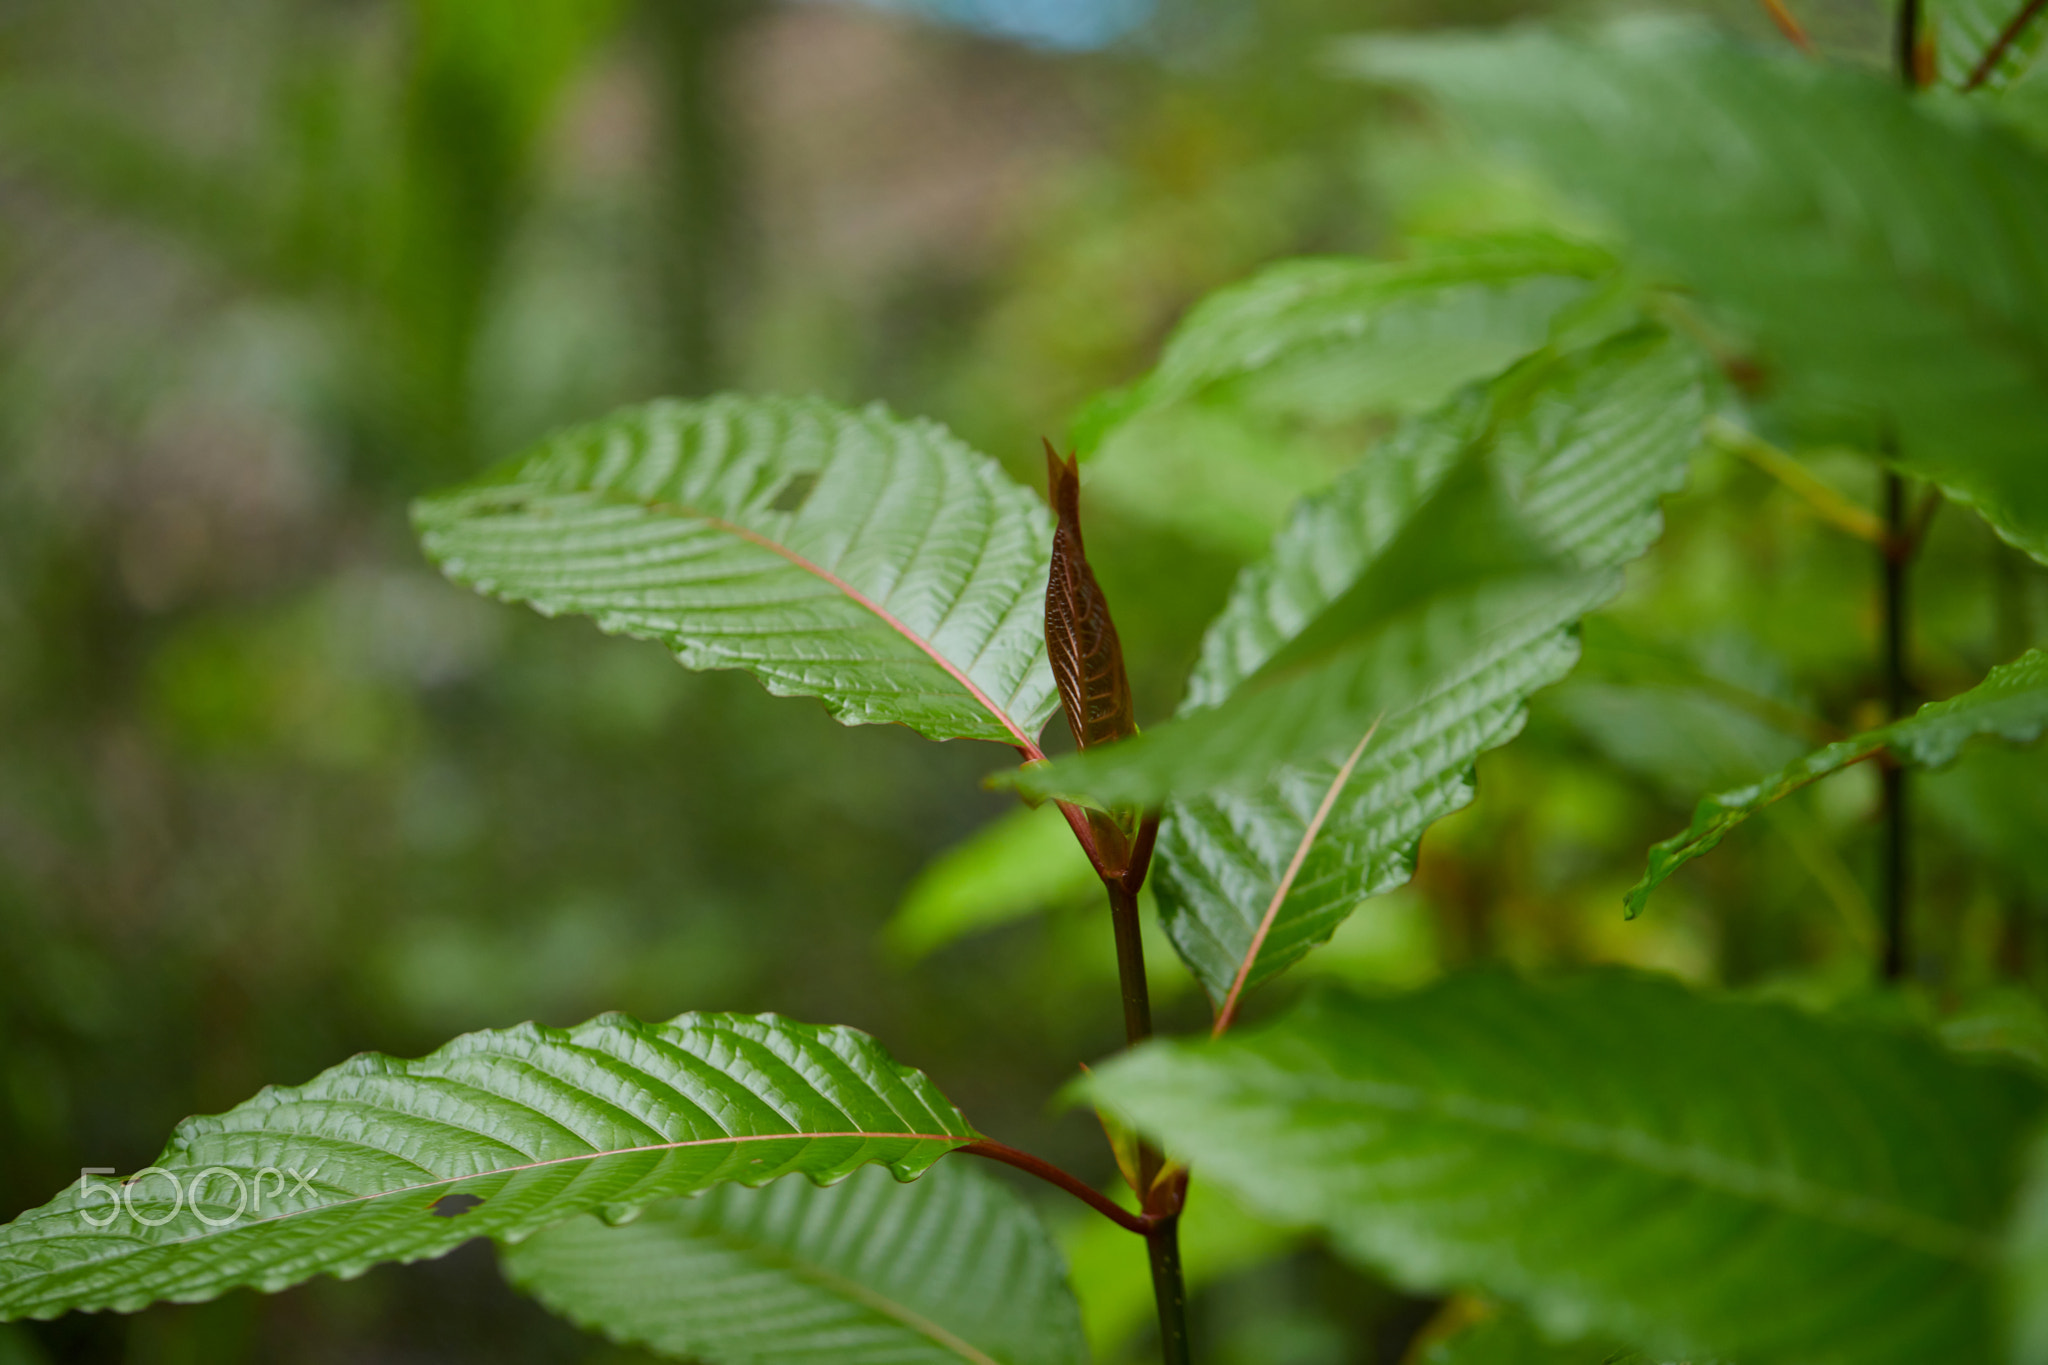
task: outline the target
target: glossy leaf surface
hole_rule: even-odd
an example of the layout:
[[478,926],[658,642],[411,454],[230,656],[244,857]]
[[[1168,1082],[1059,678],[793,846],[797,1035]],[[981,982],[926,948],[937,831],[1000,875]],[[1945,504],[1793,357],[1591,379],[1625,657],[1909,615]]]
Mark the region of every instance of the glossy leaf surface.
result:
[[[1467,451],[1485,445],[1514,472],[1518,510],[1568,560],[1598,573],[1642,553],[1662,528],[1657,499],[1680,485],[1697,440],[1705,404],[1696,360],[1685,346],[1658,332],[1631,333],[1567,355],[1539,357],[1481,391],[1404,426],[1330,489],[1304,502],[1263,561],[1246,570],[1207,636],[1181,714],[1219,707],[1336,601],[1375,572]],[[1326,939],[1365,899],[1408,880],[1423,830],[1471,799],[1473,762],[1520,731],[1530,693],[1563,677],[1578,656],[1569,627],[1592,601],[1557,597],[1552,607],[1462,659],[1423,700],[1389,710],[1347,781],[1337,780],[1373,712],[1323,754],[1272,773],[1248,791],[1215,793],[1174,802],[1161,828],[1153,883],[1175,947],[1218,1002],[1230,990],[1267,908],[1285,892],[1248,982],[1265,980]],[[1315,815],[1337,790],[1320,825]]]
[[618,1341],[708,1365],[1074,1365],[1087,1359],[1077,1308],[1060,1255],[1025,1202],[969,1160],[955,1158],[908,1186],[868,1170],[827,1189],[789,1178],[758,1189],[727,1186],[696,1198],[663,1202],[623,1227],[586,1216],[547,1230],[503,1253],[508,1278],[565,1318]]
[[1269,1216],[1321,1225],[1346,1250],[1417,1290],[1473,1285],[1525,1307],[1558,1338],[1604,1333],[1679,1357],[1869,1365],[1995,1359],[2000,1330],[1998,1269],[2020,1154],[2048,1102],[2048,1091],[2024,1071],[1962,1059],[1907,1030],[1819,1018],[1782,1005],[1705,998],[1669,979],[1609,969],[1540,985],[1491,971],[1452,978],[1414,995],[1386,1000],[1322,994],[1273,1025],[1206,1044],[1154,1043],[1099,1067],[1090,1093],[1122,1108],[1172,1153]]
[[137,1309],[153,1301],[199,1302],[244,1285],[271,1292],[323,1272],[348,1277],[381,1262],[431,1258],[479,1234],[512,1239],[597,1208],[616,1211],[729,1182],[757,1185],[791,1172],[828,1182],[875,1163],[908,1180],[975,1133],[921,1073],[893,1062],[867,1034],[764,1016],[686,1015],[661,1025],[606,1015],[569,1031],[531,1026],[466,1035],[416,1062],[365,1053],[297,1088],[272,1088],[225,1114],[185,1120],[146,1176],[85,1180],[0,1230],[0,1318],[47,1317],[70,1309]]
[[724,397],[698,403],[659,402],[568,433],[473,484],[416,503],[414,519],[428,554],[454,580],[550,614],[588,614],[606,631],[661,641],[689,668],[745,668],[775,694],[817,696],[845,723],[899,722],[928,736],[1031,744],[1056,703],[1040,623],[1053,523],[1041,504],[995,465],[931,422],[897,420],[878,407],[852,413],[818,401]]

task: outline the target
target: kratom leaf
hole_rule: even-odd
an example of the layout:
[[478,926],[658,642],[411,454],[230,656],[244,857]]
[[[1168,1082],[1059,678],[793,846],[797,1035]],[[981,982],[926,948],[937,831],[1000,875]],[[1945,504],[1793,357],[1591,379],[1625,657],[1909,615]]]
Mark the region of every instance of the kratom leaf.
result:
[[2048,9],[2033,0],[1930,0],[1926,13],[1935,45],[1940,81],[1959,88],[2000,89],[2022,74],[2034,61],[2048,35]]
[[1652,847],[1644,877],[1624,898],[1630,918],[1640,912],[1652,891],[1681,866],[1715,847],[1735,827],[1750,816],[1804,786],[1885,751],[1896,761],[1937,769],[1953,761],[1968,740],[1986,735],[2018,744],[2032,743],[2048,725],[2048,654],[2032,650],[2016,661],[1993,669],[1982,684],[1956,697],[1924,706],[1912,716],[1815,751],[1751,784],[1701,799],[1688,829]]
[[1466,384],[1487,379],[1538,348],[1618,288],[1617,263],[1595,247],[1535,234],[1419,242],[1411,260],[1321,258],[1283,262],[1198,304],[1167,345],[1159,367],[1139,383],[1101,398],[1074,420],[1076,436],[1087,455],[1091,496],[1129,518],[1143,519],[1247,562],[1259,556],[1297,498],[1323,487],[1356,460],[1362,435],[1384,419],[1427,411]]
[[829,1182],[873,1162],[908,1180],[976,1134],[921,1073],[893,1062],[867,1034],[762,1016],[686,1014],[660,1025],[609,1014],[567,1031],[530,1025],[466,1035],[416,1062],[364,1053],[297,1088],[271,1088],[226,1114],[185,1120],[154,1165],[122,1182],[87,1178],[0,1230],[0,1319],[53,1316],[70,1309],[131,1311],[153,1301],[200,1302],[242,1285],[273,1291],[322,1273],[351,1276],[377,1263],[434,1257],[479,1234],[514,1239],[593,1209],[619,1216],[647,1203],[731,1181],[755,1186],[790,1172]]
[[1079,508],[1080,476],[1075,457],[1061,458],[1046,444],[1050,499],[1057,519],[1045,603],[1044,627],[1053,674],[1077,747],[1085,749],[1127,738],[1136,731],[1132,698],[1121,645],[1106,598],[1087,559]]
[[1104,805],[1152,805],[1173,794],[1260,788],[1278,768],[1356,744],[1380,716],[1412,706],[1477,657],[1517,648],[1612,595],[1618,585],[1609,575],[1582,573],[1538,543],[1477,444],[1414,512],[1365,573],[1330,600],[1221,704],[1184,714],[1135,739],[1042,766],[1009,771],[998,780],[1034,795],[1088,799]]
[[2010,1235],[2006,1287],[2006,1302],[2012,1325],[2010,1359],[2014,1365],[2048,1365],[2048,1132],[2034,1142]]
[[1433,1343],[1421,1356],[1419,1365],[1656,1365],[1652,1360],[1639,1353],[1586,1342],[1559,1343],[1546,1337],[1524,1316],[1511,1310],[1493,1313]]
[[[1467,450],[1485,444],[1515,472],[1522,513],[1575,562],[1595,571],[1613,568],[1645,550],[1662,526],[1656,499],[1679,486],[1698,439],[1705,406],[1697,361],[1686,347],[1657,331],[1637,331],[1570,354],[1539,356],[1488,387],[1405,425],[1334,486],[1302,504],[1263,562],[1247,569],[1205,640],[1182,715],[1219,706],[1335,600],[1373,572]],[[1223,792],[1177,801],[1162,824],[1153,880],[1165,924],[1179,952],[1219,1003],[1230,991],[1270,904],[1286,891],[1246,984],[1269,978],[1325,939],[1364,899],[1408,880],[1423,830],[1471,799],[1473,761],[1520,731],[1529,694],[1565,675],[1578,655],[1569,626],[1588,603],[1559,599],[1557,612],[1471,656],[1421,703],[1388,711],[1348,780],[1339,782],[1358,736],[1346,737],[1319,758],[1278,771],[1249,793]]]
[[1059,810],[1050,804],[1010,811],[943,853],[916,878],[883,934],[888,947],[906,959],[918,959],[965,935],[1017,919],[1044,908],[1081,900],[1097,902],[1102,894],[1101,882]]
[[1617,272],[1613,257],[1599,248],[1550,236],[1533,234],[1423,244],[1423,254],[1404,262],[1326,257],[1283,262],[1201,301],[1170,339],[1154,372],[1077,422],[1090,445],[1137,412],[1199,398],[1340,419],[1375,411],[1410,413],[1428,410],[1467,383],[1487,378],[1543,345],[1558,314],[1587,296],[1594,282]]
[[1971,748],[1951,767],[1924,775],[1914,785],[1913,800],[1957,847],[1984,861],[1988,871],[2037,903],[2048,904],[2048,860],[2040,857],[2039,832],[2048,826],[2048,765],[2030,750],[1986,745]]
[[474,484],[418,502],[413,516],[428,554],[456,581],[548,613],[587,613],[606,631],[662,641],[690,668],[744,668],[777,695],[816,695],[845,723],[896,722],[934,738],[979,738],[1030,748],[1055,702],[1040,624],[1053,522],[1036,498],[933,423],[896,420],[877,406],[854,414],[818,401],[721,397],[698,403],[659,402],[559,436]]
[[1416,87],[1446,102],[1492,146],[1529,165],[1614,221],[1660,266],[1690,285],[1760,343],[1766,374],[1805,415],[1851,420],[1872,445],[1896,434],[1896,466],[1976,508],[2007,540],[2048,561],[2048,472],[2040,434],[2048,428],[2048,270],[2039,247],[2048,237],[2048,157],[1973,109],[1912,98],[1895,80],[1787,54],[1757,52],[1670,25],[1641,25],[1593,41],[1522,30],[1501,36],[1376,39],[1348,46],[1345,59],[1359,74]]
[[2048,1104],[2048,1090],[2024,1071],[1964,1059],[1905,1029],[1814,1017],[1784,1005],[1705,997],[1668,978],[1610,969],[1541,984],[1490,971],[1459,976],[1407,997],[1370,999],[1325,992],[1271,1026],[1207,1043],[1153,1043],[1102,1064],[1085,1088],[1090,1098],[1117,1104],[1172,1154],[1268,1216],[1322,1226],[1340,1248],[1416,1291],[1471,1285],[1526,1308],[1553,1336],[1611,1335],[1684,1360],[1717,1354],[1749,1364],[1909,1365],[1994,1359],[2001,1238],[2025,1145]]
[[1077,1308],[1060,1255],[1028,1206],[1005,1186],[963,1159],[944,1162],[913,1184],[899,1185],[879,1171],[865,1171],[830,1189],[787,1178],[757,1190],[726,1186],[694,1199],[663,1202],[623,1227],[586,1216],[545,1231],[503,1253],[507,1277],[558,1314],[620,1342],[708,1365],[1075,1365],[1088,1359]]
[[[1076,457],[1059,458],[1049,441],[1045,443],[1049,495],[1057,520],[1045,597],[1044,630],[1047,651],[1064,712],[1078,749],[1087,750],[1128,738],[1137,732],[1133,701],[1122,648],[1107,601],[1087,558],[1079,509],[1080,475]],[[1140,814],[1133,809],[1089,808],[1081,815],[1090,830],[1089,857],[1105,876],[1121,876],[1129,867]]]
[[2038,1074],[2048,1078],[2048,1008],[2037,995],[2021,986],[1996,986],[1966,995],[1950,1014],[1941,1020],[1937,1031],[1943,1042],[1956,1051],[1998,1055],[2033,1068]]

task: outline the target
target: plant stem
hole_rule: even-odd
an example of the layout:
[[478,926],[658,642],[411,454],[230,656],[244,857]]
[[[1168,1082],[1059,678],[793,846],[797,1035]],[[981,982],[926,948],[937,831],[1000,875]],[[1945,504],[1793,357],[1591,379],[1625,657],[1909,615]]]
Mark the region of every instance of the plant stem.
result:
[[1978,89],[1985,84],[1996,71],[2000,62],[2022,34],[2042,13],[2046,0],[2028,0],[2015,14],[1985,53],[1969,76],[1963,87],[1966,91]]
[[[1146,980],[1140,916],[1135,893],[1120,878],[1106,878],[1104,883],[1109,895],[1118,960],[1119,976],[1128,1046],[1135,1046],[1152,1036],[1148,986]],[[1161,1155],[1150,1143],[1141,1143],[1138,1151],[1139,1177],[1137,1193],[1141,1201],[1146,1199],[1164,1163]]]
[[[1895,471],[1886,471],[1884,488],[1887,536],[1882,559],[1882,662],[1885,712],[1889,721],[1904,716],[1908,703],[1905,652],[1907,624],[1906,578],[1913,547],[1906,523],[1904,478]],[[1883,910],[1885,934],[1882,974],[1886,981],[1898,981],[1905,975],[1908,956],[1908,798],[1905,766],[1886,755],[1881,769],[1883,825]]]
[[724,369],[718,322],[735,268],[734,163],[720,85],[744,11],[734,0],[692,0],[686,4],[648,4],[645,17],[660,64],[660,111],[665,159],[658,188],[664,232],[658,257],[669,386],[683,393],[706,393],[717,387]]
[[1140,921],[1136,894],[1119,879],[1109,879],[1104,882],[1109,896],[1117,955],[1127,1043],[1134,1046],[1153,1036]]
[[1817,515],[1844,532],[1878,546],[1885,543],[1884,527],[1878,518],[1840,494],[1793,457],[1736,424],[1719,417],[1710,418],[1706,430],[1709,441],[1721,449],[1742,458],[1804,500]]
[[1191,1359],[1185,1315],[1186,1297],[1177,1236],[1178,1219],[1177,1215],[1161,1220],[1146,1236],[1160,1326],[1163,1365],[1188,1365]]
[[962,1154],[978,1156],[1012,1166],[1071,1194],[1127,1230],[1150,1237],[1158,1221],[1144,1214],[1133,1214],[1068,1172],[1037,1157],[993,1140],[985,1138],[957,1150]]
[[[1145,862],[1135,859],[1127,876],[1103,878],[1111,903],[1128,1044],[1135,1045],[1151,1037],[1152,1029],[1136,891],[1147,870]],[[1186,1290],[1178,1246],[1178,1197],[1156,1218],[1145,1234],[1159,1320],[1163,1365],[1187,1365],[1190,1360],[1186,1319]],[[1149,1143],[1139,1144],[1139,1199],[1150,1208],[1163,1163],[1161,1153]]]
[[[1904,478],[1892,467],[1884,472],[1885,539],[1881,542],[1882,652],[1884,703],[1888,721],[1904,715],[1908,692],[1904,661],[1907,625],[1906,572],[1917,545],[1917,534],[1907,526]],[[1908,815],[1905,767],[1888,753],[1882,756],[1881,797],[1883,820],[1882,903],[1885,935],[1881,973],[1885,981],[1896,982],[1905,977],[1908,958]],[[1894,56],[1898,75],[1909,92],[1919,89],[1921,0],[1902,0],[1897,19]],[[1896,434],[1886,437],[1887,455],[1896,455]]]
[[1783,35],[1797,46],[1801,51],[1811,54],[1813,50],[1812,42],[1798,21],[1785,6],[1782,0],[1760,0],[1767,14]]
[[1921,0],[1901,0],[1894,38],[1894,57],[1898,74],[1909,90],[1918,89],[1922,83],[1920,67]]

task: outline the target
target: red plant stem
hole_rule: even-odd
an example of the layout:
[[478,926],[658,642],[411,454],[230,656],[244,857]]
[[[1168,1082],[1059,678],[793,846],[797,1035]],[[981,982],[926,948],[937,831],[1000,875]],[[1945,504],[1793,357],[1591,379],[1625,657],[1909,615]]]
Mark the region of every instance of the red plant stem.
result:
[[[1060,799],[1056,803],[1091,863],[1100,869],[1101,858],[1085,814],[1076,805]],[[1026,762],[1043,762],[1046,758],[1044,751],[1034,742],[1027,738],[1012,746]]]
[[1142,818],[1132,850],[1129,863],[1121,879],[1125,888],[1134,895],[1140,890],[1147,874],[1159,826],[1160,814],[1157,810],[1146,813]]
[[1133,1047],[1151,1037],[1152,1031],[1140,920],[1136,895],[1119,880],[1106,878],[1104,883],[1109,895],[1119,968],[1119,978],[1123,1003],[1127,1043]]
[[1782,34],[1804,52],[1811,54],[1814,46],[1802,26],[1781,0],[1761,0],[1763,8]]
[[1042,1159],[995,1141],[985,1138],[956,1151],[1006,1164],[1065,1190],[1125,1229],[1149,1237],[1160,1221],[1148,1215],[1135,1213],[1125,1209],[1078,1178]]
[[1994,74],[1999,63],[2026,28],[2041,16],[2048,0],[2028,0],[2001,32],[1973,70],[1962,87],[1966,91],[1978,89]]

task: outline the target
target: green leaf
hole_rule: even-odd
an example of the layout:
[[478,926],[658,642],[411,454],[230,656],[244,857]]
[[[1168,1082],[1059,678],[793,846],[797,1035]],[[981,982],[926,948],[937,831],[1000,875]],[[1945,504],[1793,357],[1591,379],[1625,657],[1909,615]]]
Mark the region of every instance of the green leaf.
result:
[[1420,88],[1449,104],[1488,144],[1529,165],[1614,221],[1656,262],[1721,307],[1761,345],[1766,369],[1808,413],[1853,417],[1872,440],[1896,432],[1896,466],[1978,509],[2007,540],[2048,561],[2048,464],[2040,456],[2048,425],[2048,275],[2039,248],[2048,237],[2048,158],[1972,109],[1912,98],[1893,80],[1792,55],[1767,55],[1667,24],[1639,25],[1590,41],[1522,30],[1499,36],[1374,39],[1347,47],[1347,63],[1360,74]]
[[[1938,74],[1943,83],[1960,88],[2002,89],[2027,70],[2048,38],[2048,9],[2030,4],[2030,0],[1929,0],[1927,15],[1936,47]],[[1999,56],[1986,67],[1995,46],[2000,49]],[[2006,31],[2016,23],[2020,25],[2007,40]]]
[[2012,1323],[2012,1350],[2010,1358],[2014,1365],[2048,1365],[2048,1132],[2034,1143],[2012,1228],[2005,1298]]
[[1089,455],[1090,498],[1248,560],[1258,557],[1296,498],[1323,486],[1355,459],[1369,422],[1430,410],[1464,384],[1488,378],[1544,345],[1554,332],[1590,306],[1617,269],[1613,258],[1596,248],[1537,234],[1423,242],[1411,260],[1324,258],[1282,262],[1199,303],[1168,343],[1158,367],[1138,384],[1103,396],[1074,420],[1076,438]]
[[2032,651],[2013,662],[1993,669],[1984,682],[1957,697],[1924,706],[1912,716],[1822,748],[1753,783],[1702,799],[1687,830],[1652,847],[1644,877],[1624,898],[1630,918],[1639,913],[1652,892],[1678,868],[1715,847],[1736,825],[1797,789],[1887,750],[1895,761],[1937,768],[1952,762],[1968,740],[1986,735],[2021,744],[2036,741],[2048,723],[2048,653]]
[[2018,892],[2040,903],[2048,903],[2048,860],[2040,856],[2039,833],[2048,826],[2048,766],[2029,751],[1977,745],[1947,769],[1928,774],[1915,785],[1913,801],[1941,826],[1943,833],[1984,863]]
[[979,738],[1030,748],[1056,701],[1041,632],[1053,521],[1036,498],[934,423],[896,420],[877,406],[855,414],[818,401],[721,397],[698,403],[659,402],[562,435],[478,482],[415,504],[415,521],[428,554],[456,581],[544,612],[589,614],[606,631],[662,641],[687,668],[745,668],[776,695],[816,695],[846,724],[899,722],[933,738]]
[[1895,1365],[1991,1360],[1998,1326],[1996,1273],[2021,1150],[2048,1102],[2048,1091],[2024,1072],[1964,1060],[1911,1031],[1811,1016],[1784,1005],[1704,997],[1667,978],[1607,969],[1540,985],[1491,971],[1456,977],[1416,994],[1383,1000],[1322,993],[1275,1025],[1210,1043],[1154,1043],[1103,1064],[1087,1087],[1092,1098],[1120,1106],[1174,1154],[1266,1215],[1325,1227],[1340,1247],[1418,1291],[1470,1284],[1523,1306],[1556,1337],[1608,1334],[1681,1358],[1720,1353],[1753,1365]]
[[1167,343],[1157,368],[1092,426],[1100,430],[1148,408],[1199,398],[1240,402],[1334,421],[1372,411],[1419,412],[1435,406],[1465,384],[1491,376],[1543,345],[1558,313],[1587,296],[1592,282],[1616,272],[1614,258],[1593,246],[1535,234],[1447,243],[1405,262],[1325,257],[1284,262],[1208,297],[1194,309]]
[[1638,1353],[1585,1342],[1560,1343],[1547,1338],[1525,1316],[1512,1312],[1496,1312],[1433,1344],[1421,1356],[1420,1365],[1652,1365]]
[[1223,703],[1186,712],[1143,735],[1042,766],[1011,770],[996,779],[1036,797],[1062,796],[1108,807],[1154,805],[1170,794],[1259,787],[1278,767],[1358,744],[1378,716],[1416,704],[1475,657],[1511,651],[1612,595],[1618,585],[1608,575],[1579,572],[1537,542],[1475,441],[1368,569],[1282,645]]
[[2020,986],[1993,986],[1965,997],[1952,1014],[1941,1020],[1937,1030],[1944,1043],[1958,1051],[2000,1055],[2031,1067],[2039,1074],[2048,1078],[2048,1009],[2037,995]]
[[[1642,552],[1662,528],[1656,499],[1681,483],[1704,416],[1702,382],[1693,353],[1661,332],[1638,331],[1568,355],[1538,357],[1490,386],[1403,427],[1329,490],[1303,503],[1264,561],[1247,569],[1207,637],[1181,712],[1198,712],[1222,704],[1334,601],[1373,574],[1466,450],[1485,443],[1517,472],[1521,512],[1580,565],[1607,570]],[[1356,733],[1314,759],[1275,772],[1252,791],[1215,793],[1174,803],[1161,826],[1153,880],[1166,926],[1178,950],[1217,1001],[1226,997],[1270,905],[1281,900],[1247,984],[1267,979],[1323,942],[1362,901],[1408,880],[1424,829],[1471,799],[1473,762],[1520,731],[1530,693],[1563,677],[1578,655],[1569,627],[1588,603],[1556,599],[1557,613],[1529,620],[1526,632],[1471,655],[1424,701],[1388,711],[1347,782],[1340,782]],[[1321,825],[1315,814],[1336,791]]]
[[904,959],[918,959],[965,935],[1015,920],[1047,907],[1101,894],[1099,879],[1057,806],[1043,805],[1036,808],[1020,808],[997,819],[941,855],[918,876],[884,932],[887,945]]
[[0,1230],[0,1319],[53,1316],[69,1309],[133,1311],[153,1301],[200,1302],[242,1285],[273,1291],[325,1272],[347,1278],[381,1262],[432,1258],[479,1234],[513,1239],[593,1209],[620,1216],[643,1204],[733,1181],[755,1186],[790,1172],[829,1182],[874,1162],[909,1180],[976,1134],[921,1073],[893,1062],[867,1034],[762,1016],[685,1014],[663,1025],[606,1015],[568,1031],[529,1025],[465,1035],[417,1062],[364,1053],[295,1089],[271,1088],[223,1115],[185,1120],[153,1166],[121,1183],[88,1177]]
[[505,1252],[504,1269],[514,1283],[566,1318],[612,1339],[709,1365],[958,1365],[1073,1365],[1087,1359],[1079,1315],[1061,1257],[1027,1204],[1000,1182],[959,1160],[942,1163],[913,1185],[898,1185],[879,1171],[862,1172],[831,1189],[788,1178],[758,1190],[727,1186],[694,1199],[664,1202],[624,1227],[587,1216],[548,1230]]

